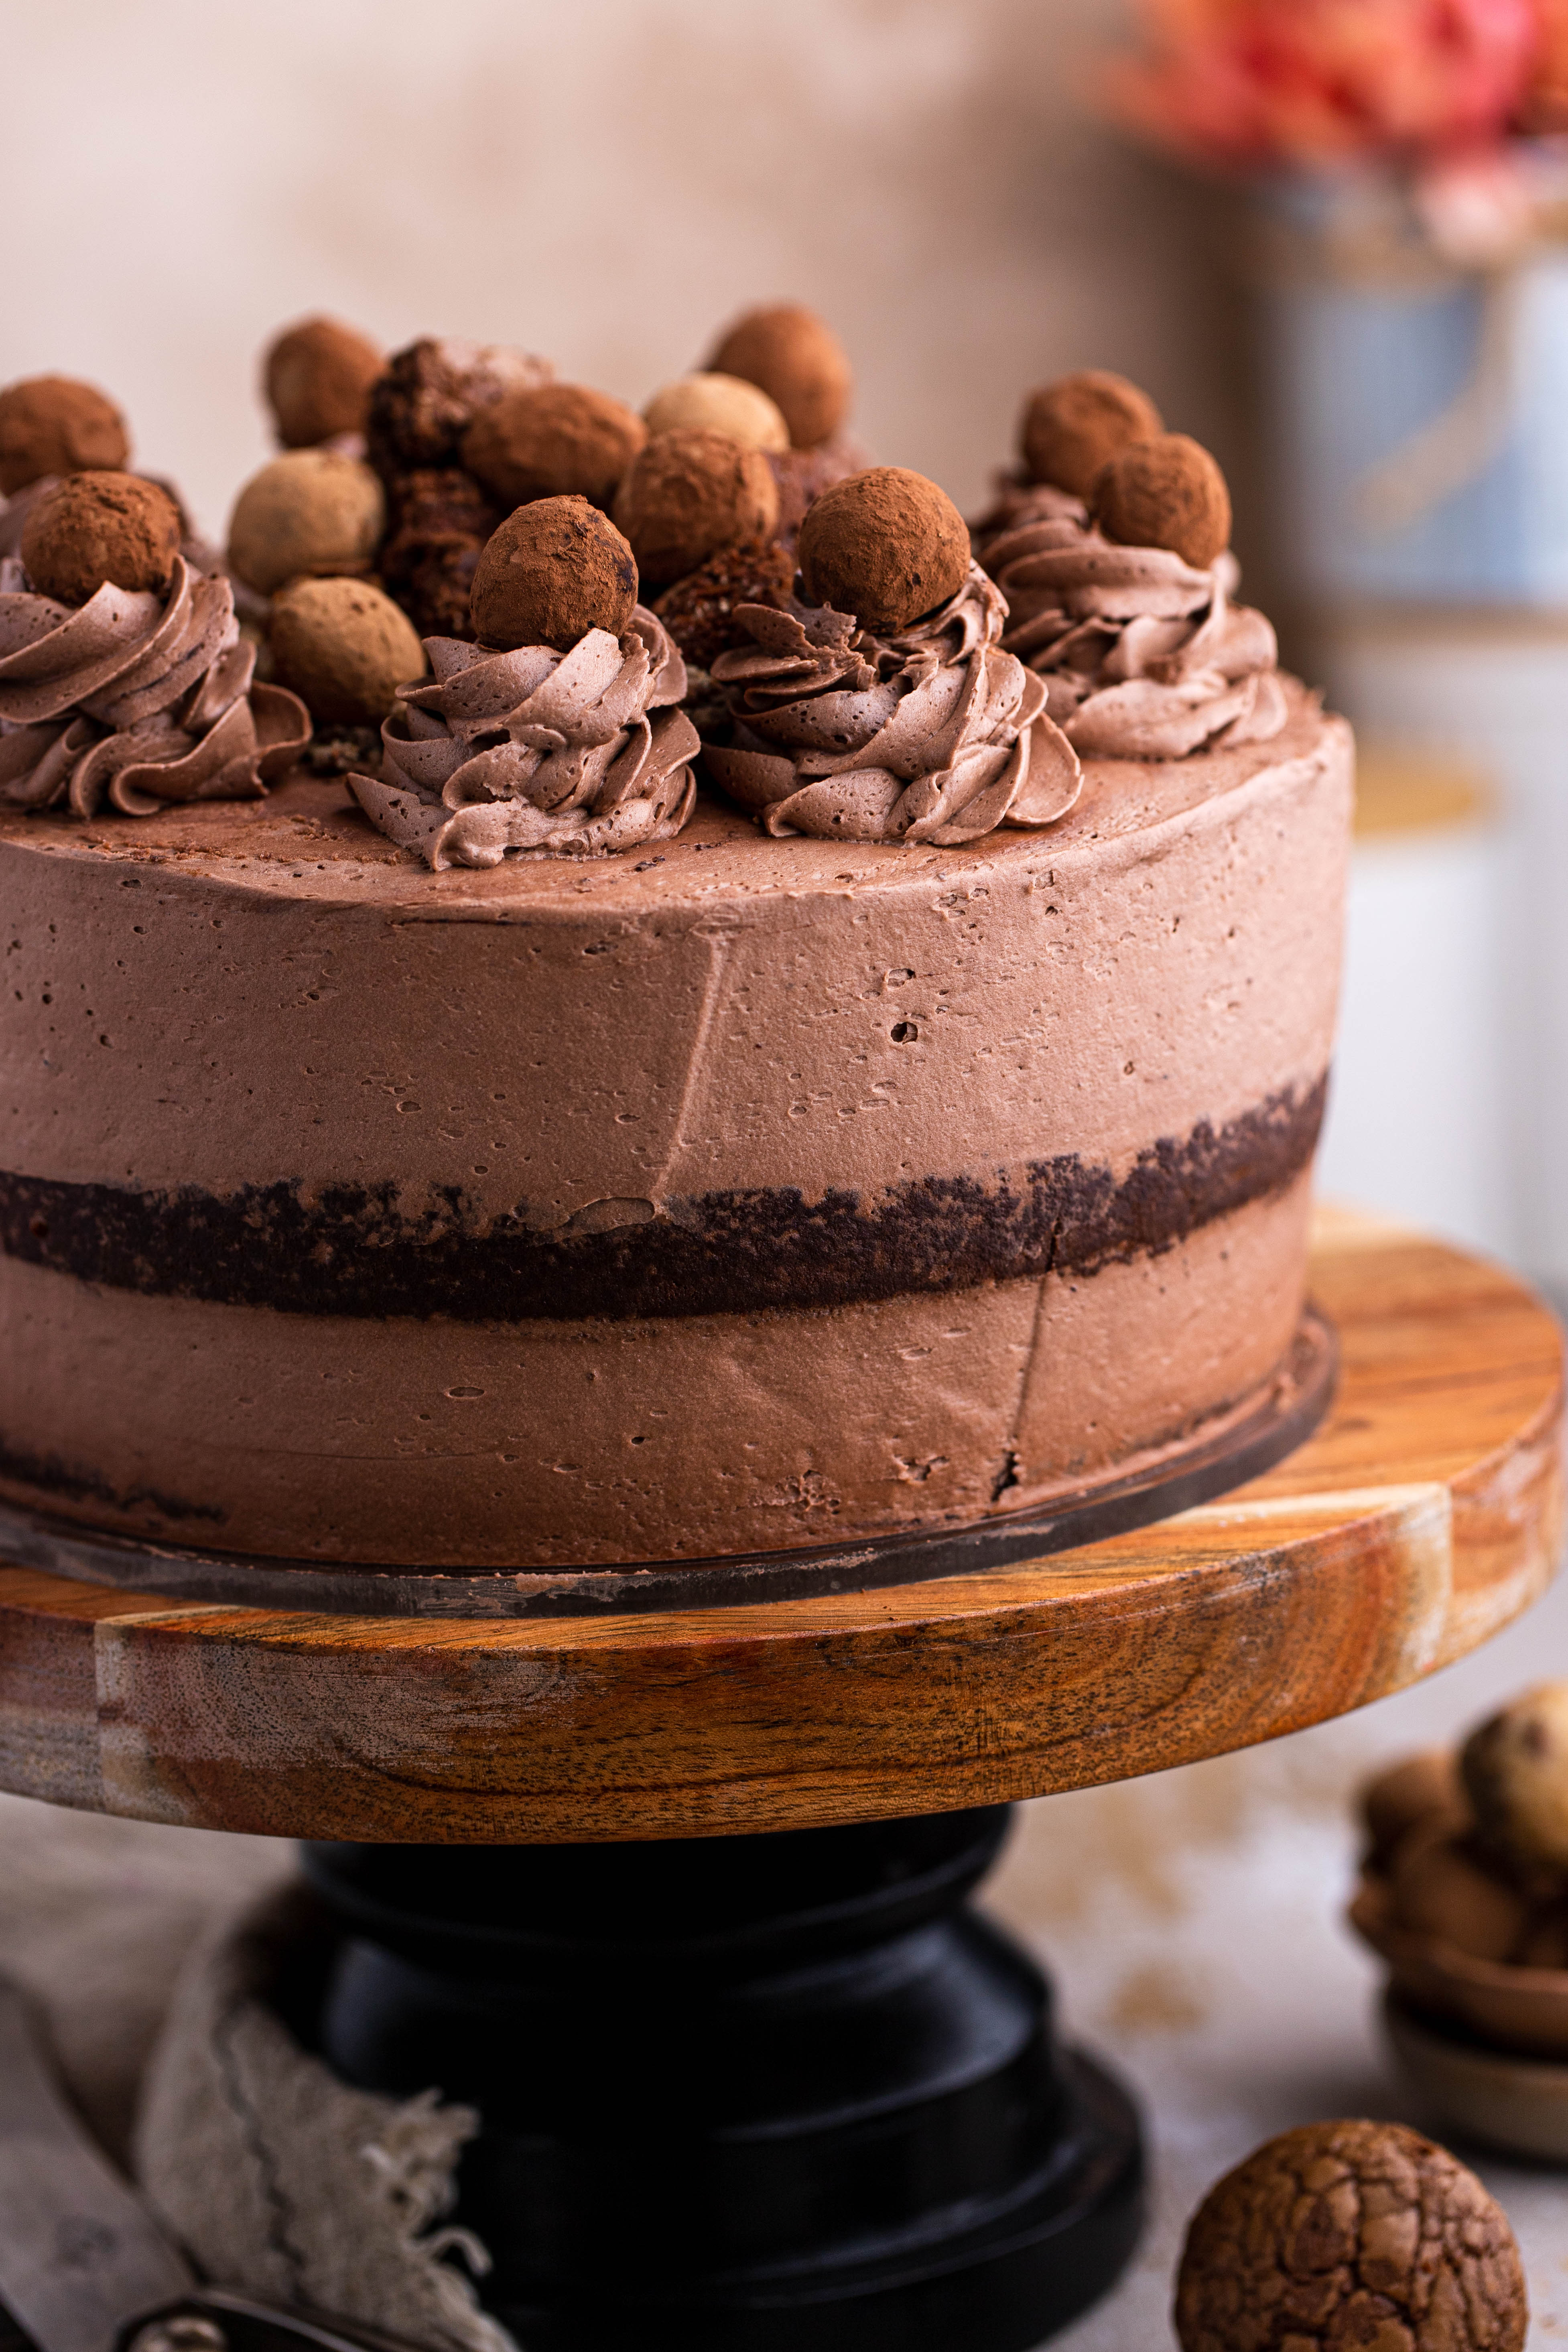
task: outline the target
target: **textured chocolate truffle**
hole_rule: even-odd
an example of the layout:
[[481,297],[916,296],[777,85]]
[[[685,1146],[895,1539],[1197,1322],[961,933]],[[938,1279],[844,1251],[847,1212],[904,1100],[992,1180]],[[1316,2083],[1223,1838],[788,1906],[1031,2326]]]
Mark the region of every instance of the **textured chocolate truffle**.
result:
[[647,438],[647,428],[632,409],[605,394],[580,385],[545,384],[508,393],[479,414],[462,442],[462,463],[506,509],[547,496],[579,495],[607,509],[620,481]]
[[268,461],[241,490],[230,521],[227,559],[239,578],[261,593],[270,593],[300,575],[336,576],[369,569],[386,520],[381,484],[368,465],[320,449],[299,449]]
[[439,467],[459,464],[462,439],[478,414],[507,393],[551,381],[553,372],[549,362],[504,347],[478,345],[464,340],[421,338],[394,356],[373,388],[366,426],[369,457],[384,479],[405,469]]
[[1461,1750],[1460,1771],[1484,1844],[1524,1877],[1568,1876],[1568,1683],[1546,1683],[1525,1692],[1472,1733]]
[[130,442],[123,417],[116,406],[93,386],[69,378],[51,375],[22,380],[0,391],[0,492],[8,498],[37,479],[95,468],[121,469],[130,457]]
[[1522,2264],[1506,2215],[1479,2180],[1443,2148],[1401,2125],[1342,2120],[1300,2127],[1268,2142],[1212,2188],[1191,2222],[1178,2273],[1174,2316],[1182,2352],[1521,2352],[1529,2314]]
[[660,390],[647,405],[643,415],[650,434],[680,429],[719,432],[746,446],[771,453],[786,451],[791,446],[788,425],[774,401],[759,386],[736,376],[712,373],[686,375]]
[[809,448],[829,438],[846,420],[852,396],[853,378],[847,359],[835,334],[816,314],[799,305],[760,308],[743,316],[726,331],[708,362],[708,371],[733,375],[762,387],[784,415],[793,445]]
[[473,579],[471,618],[479,642],[500,650],[542,644],[567,652],[595,627],[619,637],[628,626],[637,600],[638,574],[631,546],[602,511],[583,497],[555,497],[521,506],[502,522],[481,552]]
[[422,677],[426,669],[423,646],[407,617],[389,597],[366,581],[352,578],[297,579],[272,601],[268,628],[276,680],[301,697],[318,724],[363,726],[379,723],[392,709],[399,688]]
[[1107,371],[1087,370],[1071,373],[1035,391],[1026,402],[1020,425],[1019,446],[1030,479],[1053,485],[1079,498],[1086,498],[1100,467],[1129,442],[1160,436],[1164,431],[1162,417],[1150,397],[1127,379]]
[[35,590],[67,604],[82,605],[106,581],[124,590],[163,593],[169,585],[181,541],[180,512],[164,490],[140,477],[116,471],[92,470],[68,475],[43,494],[28,516],[21,540],[21,559]]
[[952,501],[936,484],[904,467],[874,467],[826,490],[809,509],[799,530],[798,552],[805,594],[811,603],[856,615],[862,626],[880,635],[893,635],[955,594],[969,572],[970,544],[968,530]]
[[287,449],[312,446],[340,435],[364,432],[372,388],[386,364],[381,350],[359,332],[330,318],[310,318],[282,332],[268,348],[264,363],[264,387],[280,444]]
[[640,573],[657,586],[669,583],[697,570],[718,548],[741,541],[773,537],[778,518],[778,490],[765,456],[712,432],[677,430],[652,436],[633,464],[616,495],[613,516],[635,551]]
[[1375,1864],[1384,1864],[1407,1832],[1421,1822],[1436,1820],[1460,1830],[1471,1826],[1454,1757],[1447,1749],[1432,1749],[1415,1753],[1376,1775],[1361,1791],[1361,1808]]
[[1529,1916],[1524,1898],[1473,1853],[1466,1838],[1439,1816],[1409,1828],[1394,1850],[1387,1872],[1397,1924],[1415,1934],[1436,1937],[1471,1956],[1498,1963],[1508,1961],[1524,1937]]
[[779,490],[780,508],[776,534],[780,541],[793,548],[806,510],[827,488],[869,467],[868,457],[858,445],[845,437],[812,449],[789,448],[766,454]]
[[1089,501],[1092,519],[1106,537],[1126,545],[1164,548],[1198,570],[1206,569],[1230,542],[1231,504],[1226,480],[1215,458],[1194,440],[1185,435],[1167,434],[1130,444],[1105,463],[1092,482]]
[[707,670],[721,652],[753,643],[749,632],[732,618],[737,605],[755,603],[784,610],[789,604],[795,570],[794,555],[775,542],[756,539],[722,547],[696,571],[664,592],[653,606],[689,666]]

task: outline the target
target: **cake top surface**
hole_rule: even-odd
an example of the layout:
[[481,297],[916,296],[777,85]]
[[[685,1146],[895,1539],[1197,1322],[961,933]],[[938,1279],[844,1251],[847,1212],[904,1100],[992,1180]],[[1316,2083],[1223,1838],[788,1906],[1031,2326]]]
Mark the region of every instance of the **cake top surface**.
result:
[[319,782],[296,770],[263,800],[169,805],[153,823],[106,814],[89,822],[0,809],[0,856],[22,854],[171,872],[247,893],[394,909],[423,919],[568,920],[586,904],[626,914],[685,914],[727,903],[743,907],[863,889],[926,891],[933,880],[972,885],[993,876],[1038,874],[1103,854],[1107,845],[1192,814],[1268,771],[1321,753],[1328,731],[1343,731],[1343,721],[1323,719],[1315,698],[1290,680],[1287,726],[1271,740],[1172,761],[1089,760],[1082,795],[1068,814],[1044,832],[997,831],[963,847],[765,836],[741,810],[705,792],[684,831],[637,856],[591,859],[514,858],[487,872],[456,868],[432,876],[422,859],[380,835],[335,781]]

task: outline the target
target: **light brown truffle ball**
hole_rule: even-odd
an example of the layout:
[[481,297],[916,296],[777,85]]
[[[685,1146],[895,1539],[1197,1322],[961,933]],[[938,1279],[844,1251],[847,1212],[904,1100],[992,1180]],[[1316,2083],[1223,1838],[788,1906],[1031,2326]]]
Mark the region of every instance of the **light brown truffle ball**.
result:
[[342,576],[369,568],[384,527],[384,500],[381,484],[371,467],[356,460],[320,449],[289,451],[263,467],[241,490],[229,524],[228,559],[234,572],[258,593],[270,593],[300,575]]
[[1422,1821],[1438,1817],[1458,1826],[1468,1825],[1468,1811],[1458,1778],[1457,1760],[1450,1750],[1435,1748],[1412,1755],[1374,1777],[1361,1791],[1361,1807],[1374,1858],[1384,1863],[1408,1830]]
[[1228,488],[1215,459],[1189,436],[1166,434],[1130,444],[1102,466],[1090,488],[1089,502],[1092,519],[1105,536],[1121,544],[1168,549],[1195,569],[1206,569],[1229,543],[1232,517]]
[[771,453],[786,451],[791,446],[788,425],[776,404],[761,387],[735,376],[706,372],[685,376],[661,389],[645,407],[644,417],[649,433],[683,429],[718,432],[745,446]]
[[1430,1817],[1408,1829],[1393,1853],[1388,1874],[1395,1917],[1400,1926],[1415,1934],[1436,1937],[1470,1956],[1496,1962],[1506,1961],[1524,1935],[1528,1922],[1527,1906],[1519,1893],[1484,1867],[1441,1817]]
[[741,540],[772,539],[778,519],[778,488],[764,455],[713,432],[676,430],[651,437],[626,474],[615,499],[614,519],[633,547],[641,575],[660,587],[696,571],[719,548]]
[[1101,466],[1131,441],[1156,436],[1163,432],[1163,417],[1149,396],[1129,380],[1108,371],[1084,370],[1072,373],[1034,391],[1026,405],[1020,424],[1019,446],[1030,479],[1058,487],[1079,498],[1086,497]]
[[621,479],[647,439],[647,426],[632,409],[609,395],[584,386],[552,383],[512,391],[479,413],[462,442],[462,464],[508,509],[548,496],[579,495],[607,509]]
[[1529,2317],[1522,2263],[1506,2216],[1480,2181],[1444,2148],[1403,2126],[1356,2120],[1308,2125],[1270,2140],[1211,2189],[1190,2224],[1177,2278],[1174,2321],[1184,2352],[1521,2352]]
[[938,486],[910,469],[875,467],[826,490],[808,509],[799,529],[798,557],[806,596],[813,604],[856,615],[862,626],[882,635],[893,635],[947,601],[962,587],[971,563],[969,533],[954,504]]
[[21,541],[21,560],[36,590],[64,604],[80,605],[107,582],[128,591],[163,593],[169,586],[182,536],[179,510],[164,490],[142,478],[116,471],[94,470],[69,475],[41,495],[27,518]]
[[296,580],[274,597],[268,625],[276,680],[300,696],[320,724],[377,725],[391,710],[399,688],[423,676],[426,665],[422,643],[405,613],[383,592],[364,580],[351,578],[304,578]]
[[364,432],[371,389],[384,370],[384,354],[368,338],[331,319],[310,318],[282,332],[268,348],[264,362],[264,389],[274,417],[279,440],[286,449],[312,446],[342,434]]
[[1568,1875],[1568,1683],[1552,1682],[1528,1690],[1472,1733],[1461,1750],[1460,1772],[1476,1815],[1479,1835],[1488,1847],[1526,1875]]
[[0,391],[0,494],[9,497],[40,478],[95,468],[123,469],[130,457],[129,436],[121,412],[96,387],[67,377],[44,376],[20,381]]
[[555,497],[521,506],[503,521],[481,551],[472,582],[471,619],[479,642],[500,650],[543,644],[566,653],[595,627],[620,636],[629,625],[638,594],[638,572],[631,546],[604,513],[583,497]]
[[835,334],[816,314],[801,306],[788,304],[757,309],[736,321],[724,334],[707,363],[708,372],[733,375],[757,385],[768,394],[784,416],[794,446],[814,446],[830,437],[845,421],[851,400],[854,382],[847,359]]

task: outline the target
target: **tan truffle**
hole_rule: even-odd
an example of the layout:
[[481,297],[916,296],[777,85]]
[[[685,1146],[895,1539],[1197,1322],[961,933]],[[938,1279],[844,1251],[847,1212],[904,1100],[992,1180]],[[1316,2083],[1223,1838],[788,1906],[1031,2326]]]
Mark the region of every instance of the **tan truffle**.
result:
[[1460,1753],[1460,1771],[1484,1843],[1521,1874],[1530,1878],[1568,1876],[1568,1683],[1545,1683],[1524,1693],[1472,1733]]
[[631,546],[602,511],[582,497],[556,497],[521,506],[502,522],[482,551],[474,575],[471,605],[473,625],[479,643],[500,650],[543,644],[565,653],[595,627],[619,637],[628,627],[638,594],[638,572]]
[[320,449],[289,451],[264,466],[241,490],[229,524],[228,561],[239,578],[261,593],[270,593],[300,575],[340,576],[369,569],[385,524],[383,487],[368,465]]
[[907,468],[874,467],[827,489],[809,508],[801,524],[797,551],[805,593],[812,604],[855,614],[862,626],[882,635],[895,635],[954,595],[966,577],[970,561],[970,535],[954,504],[938,486]]
[[21,559],[34,588],[67,604],[80,605],[107,582],[125,590],[163,593],[169,585],[182,538],[179,510],[164,490],[142,478],[116,471],[94,470],[69,475],[41,495],[27,518],[21,541]]
[[1131,382],[1109,371],[1087,370],[1071,373],[1035,391],[1026,403],[1020,424],[1019,446],[1030,480],[1054,485],[1079,498],[1086,498],[1100,467],[1129,442],[1161,436],[1163,422],[1152,399]]
[[507,509],[542,498],[577,494],[607,509],[626,472],[647,439],[647,428],[633,410],[606,394],[580,385],[551,383],[512,391],[480,411],[462,439],[462,464]]
[[268,625],[276,680],[300,696],[319,725],[374,725],[388,716],[399,688],[425,675],[424,646],[405,613],[383,592],[364,580],[351,578],[297,579],[273,599]]
[[1408,1829],[1391,1857],[1388,1876],[1397,1924],[1413,1933],[1436,1937],[1477,1958],[1504,1963],[1522,1939],[1528,1924],[1527,1906],[1519,1893],[1485,1868],[1442,1817],[1430,1817]]
[[1229,543],[1232,517],[1228,488],[1215,459],[1189,436],[1168,434],[1130,444],[1103,465],[1089,489],[1090,516],[1105,536],[1122,544],[1163,548],[1173,552],[1195,569],[1206,569]]
[[1447,1749],[1428,1749],[1411,1756],[1376,1776],[1362,1789],[1361,1806],[1374,1861],[1384,1864],[1407,1831],[1422,1821],[1437,1818],[1468,1826],[1468,1815],[1454,1757]]
[[761,387],[736,376],[705,372],[686,376],[662,388],[645,407],[644,417],[649,433],[683,429],[718,432],[745,446],[771,453],[784,452],[791,446],[788,425],[774,401]]
[[1403,2126],[1356,2120],[1308,2125],[1270,2140],[1210,2189],[1189,2226],[1177,2279],[1173,2320],[1183,2352],[1521,2352],[1529,2317],[1522,2263],[1506,2216],[1480,2181],[1444,2148]]
[[0,492],[8,498],[37,479],[95,468],[123,469],[130,457],[130,439],[121,411],[96,387],[65,376],[44,376],[19,381],[0,392]]
[[666,585],[697,570],[717,549],[739,541],[773,538],[778,517],[778,489],[765,456],[716,433],[679,429],[651,437],[626,474],[615,500],[614,519],[633,547],[640,573],[656,586]]
[[318,316],[302,321],[279,335],[266,352],[263,383],[280,444],[287,449],[310,447],[343,434],[364,432],[372,387],[382,373],[385,362],[380,349],[363,335],[336,320]]
[[776,404],[785,419],[793,446],[809,448],[829,438],[846,420],[852,397],[853,378],[847,359],[835,334],[817,315],[800,305],[780,305],[755,310],[736,321],[725,333],[707,363],[708,371],[739,377],[762,388]]

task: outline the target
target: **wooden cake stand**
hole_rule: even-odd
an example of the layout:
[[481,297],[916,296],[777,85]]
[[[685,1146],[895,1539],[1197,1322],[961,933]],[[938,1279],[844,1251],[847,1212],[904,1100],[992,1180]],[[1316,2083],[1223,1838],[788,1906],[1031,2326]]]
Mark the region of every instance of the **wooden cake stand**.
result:
[[1563,1521],[1564,1404],[1558,1327],[1532,1295],[1493,1265],[1376,1223],[1330,1214],[1320,1223],[1312,1292],[1340,1337],[1338,1392],[1314,1435],[1262,1476],[1160,1523],[998,1568],[802,1598],[544,1617],[363,1615],[170,1598],[18,1565],[0,1568],[0,1785],[56,1802],[174,1823],[301,1837],[324,1911],[321,1949],[278,1997],[342,2075],[372,2088],[473,2100],[485,2121],[460,2169],[458,2212],[496,2257],[485,2299],[531,2352],[1022,2351],[1080,2309],[1115,2276],[1137,2233],[1141,2166],[1136,2111],[1111,2075],[1056,2041],[1040,1972],[963,1901],[997,1851],[1011,1801],[1146,1773],[1282,1735],[1385,1696],[1471,1650],[1538,1597],[1554,1571]]

